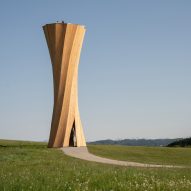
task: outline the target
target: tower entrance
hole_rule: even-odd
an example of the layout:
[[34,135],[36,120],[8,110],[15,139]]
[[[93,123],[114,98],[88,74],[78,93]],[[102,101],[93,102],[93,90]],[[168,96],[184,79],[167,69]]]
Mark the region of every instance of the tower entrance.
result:
[[71,131],[70,135],[69,144],[70,147],[76,147],[77,145],[76,134],[75,121],[74,121]]

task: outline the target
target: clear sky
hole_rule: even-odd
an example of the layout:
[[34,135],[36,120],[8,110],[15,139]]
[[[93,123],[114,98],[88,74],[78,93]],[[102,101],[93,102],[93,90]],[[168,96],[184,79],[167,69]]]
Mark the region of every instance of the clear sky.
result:
[[48,139],[51,121],[53,104],[53,86],[52,71],[49,54],[42,28],[44,24],[63,20],[70,23],[76,23],[85,25],[87,29],[83,46],[79,68],[79,107],[85,135],[88,141],[110,138],[114,139],[129,138],[170,138],[191,136],[191,0],[134,0],[130,1],[126,0],[96,0],[92,1],[86,0],[79,1],[75,0],[33,0],[29,1],[23,0],[0,0],[0,138],[9,139],[35,140],[39,141]]

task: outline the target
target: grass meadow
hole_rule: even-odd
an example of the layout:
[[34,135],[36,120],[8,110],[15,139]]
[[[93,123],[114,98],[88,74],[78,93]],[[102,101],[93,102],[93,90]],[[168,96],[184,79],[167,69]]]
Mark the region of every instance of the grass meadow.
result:
[[116,146],[106,145],[90,145],[88,146],[89,152],[90,152],[96,155],[101,156],[108,158],[126,161],[140,162],[143,163],[158,164],[167,165],[169,164],[174,165],[178,165],[191,167],[191,148],[173,147],[153,147],[133,146],[122,146],[114,145]]
[[37,191],[63,191],[72,190],[81,191],[90,190],[109,191],[113,190],[120,191],[120,190],[139,191],[161,190],[166,191],[184,191],[191,190],[191,152],[190,148],[169,148],[155,148],[139,147],[105,146],[88,146],[91,152],[101,156],[123,160],[130,160],[139,162],[177,164],[185,165],[187,167],[183,169],[149,168],[142,168],[124,167],[104,164],[100,164],[92,162],[84,161],[64,155],[62,151],[58,149],[48,149],[45,143],[0,140],[0,190],[5,191],[26,191],[30,190]]

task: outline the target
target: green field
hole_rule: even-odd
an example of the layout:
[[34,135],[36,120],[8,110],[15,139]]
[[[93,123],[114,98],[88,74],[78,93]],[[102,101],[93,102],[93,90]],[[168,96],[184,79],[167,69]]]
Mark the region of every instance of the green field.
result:
[[120,146],[100,145],[89,145],[88,148],[90,152],[96,155],[106,157],[108,158],[121,160],[126,161],[131,161],[144,163],[169,165],[167,164],[176,165],[181,165],[191,167],[191,148],[186,148],[178,147],[172,148],[174,147],[153,147],[133,146]]
[[[133,168],[107,165],[84,161],[65,156],[62,151],[57,149],[47,149],[45,143],[26,142],[16,141],[8,141],[0,140],[0,190],[7,191],[16,190],[52,191],[83,190],[103,190],[107,191],[112,190],[118,190],[143,191],[156,190],[173,191],[171,190],[184,191],[191,190],[191,170],[189,167],[191,158],[190,157],[190,149],[183,149],[177,154],[182,156],[182,161],[180,158],[176,164],[182,164],[187,165],[187,169],[145,168]],[[156,153],[160,154],[159,148],[151,148],[149,155],[145,147],[127,147],[105,146],[89,146],[90,151],[100,155],[123,160],[129,160],[128,152],[132,153],[133,149],[142,154],[142,159],[137,159],[141,156],[134,154],[133,153],[132,160],[136,161],[145,160],[140,162],[153,162],[157,160],[157,163],[162,163],[168,155],[168,151],[165,156],[157,157],[158,159],[155,158],[155,154],[152,159],[152,153]],[[167,162],[174,164],[176,160],[169,161]],[[172,149],[176,154],[177,148],[172,148]],[[98,153],[100,149],[102,153]],[[112,150],[112,154],[108,152]]]

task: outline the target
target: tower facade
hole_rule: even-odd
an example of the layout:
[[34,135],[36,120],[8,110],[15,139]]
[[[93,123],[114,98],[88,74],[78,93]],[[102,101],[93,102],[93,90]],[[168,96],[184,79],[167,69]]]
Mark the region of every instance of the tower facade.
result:
[[47,43],[50,55],[52,65],[54,86],[54,105],[51,126],[50,135],[48,145],[48,147],[57,147],[80,146],[86,146],[84,135],[80,118],[78,106],[78,67],[81,49],[85,32],[85,27],[81,25],[75,24],[68,24],[63,22],[61,23],[46,24],[43,28]]

